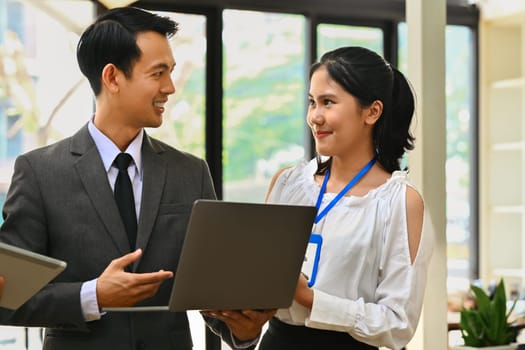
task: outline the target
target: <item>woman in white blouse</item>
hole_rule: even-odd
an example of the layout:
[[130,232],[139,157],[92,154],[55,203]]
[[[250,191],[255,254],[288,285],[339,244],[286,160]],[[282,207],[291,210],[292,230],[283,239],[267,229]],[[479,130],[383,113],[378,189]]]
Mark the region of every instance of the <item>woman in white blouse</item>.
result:
[[405,152],[414,148],[414,139],[409,130],[414,110],[414,96],[405,77],[375,52],[359,47],[343,47],[327,53],[311,69],[307,121],[315,140],[318,158],[280,171],[274,177],[267,196],[267,202],[317,205],[318,213],[303,267],[303,273],[299,278],[293,303],[290,308],[277,311],[259,345],[259,350],[302,349],[376,349],[381,346],[396,349],[404,348],[413,335],[420,316],[432,243],[431,233],[424,229],[424,200],[410,182],[406,169],[402,171],[400,163]]

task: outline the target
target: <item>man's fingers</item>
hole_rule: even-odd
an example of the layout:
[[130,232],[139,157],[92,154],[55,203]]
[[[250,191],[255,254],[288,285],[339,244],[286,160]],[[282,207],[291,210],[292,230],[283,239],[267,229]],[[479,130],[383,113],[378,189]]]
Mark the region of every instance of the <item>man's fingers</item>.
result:
[[133,298],[137,299],[137,301],[152,297],[156,294],[160,286],[160,282],[156,283],[144,284],[142,284],[133,288],[133,294],[132,292]]
[[138,249],[133,252],[127,254],[119,258],[113,260],[110,265],[116,268],[123,269],[134,262],[138,260],[142,254],[142,249]]
[[170,271],[159,270],[161,271],[156,272],[146,273],[142,273],[134,274],[136,284],[143,285],[153,284],[162,282],[163,281],[172,277],[173,277],[173,273]]
[[122,281],[124,288],[130,292],[139,295],[148,290],[157,289],[163,281],[172,277],[173,273],[169,271],[164,271],[162,270],[158,272],[146,273],[126,273],[127,277],[125,281]]

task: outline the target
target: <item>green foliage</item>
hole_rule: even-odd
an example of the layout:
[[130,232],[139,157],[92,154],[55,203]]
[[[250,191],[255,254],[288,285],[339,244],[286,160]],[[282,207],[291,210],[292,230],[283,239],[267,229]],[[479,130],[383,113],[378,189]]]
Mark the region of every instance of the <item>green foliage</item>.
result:
[[466,346],[477,347],[504,345],[512,343],[516,336],[516,329],[512,327],[508,320],[510,314],[513,310],[516,303],[516,300],[508,312],[506,306],[507,300],[503,278],[498,284],[492,299],[481,288],[471,285],[471,289],[474,295],[474,299],[476,303],[476,307],[472,309],[467,309],[463,308],[460,313],[460,329]]
[[257,161],[263,159],[269,159],[276,151],[285,149],[294,145],[302,145],[305,132],[306,105],[305,86],[301,82],[304,72],[304,64],[301,58],[297,56],[289,56],[283,64],[262,70],[257,76],[248,78],[240,78],[230,83],[225,92],[225,107],[226,123],[223,139],[225,144],[224,153],[224,181],[234,181],[254,177]]

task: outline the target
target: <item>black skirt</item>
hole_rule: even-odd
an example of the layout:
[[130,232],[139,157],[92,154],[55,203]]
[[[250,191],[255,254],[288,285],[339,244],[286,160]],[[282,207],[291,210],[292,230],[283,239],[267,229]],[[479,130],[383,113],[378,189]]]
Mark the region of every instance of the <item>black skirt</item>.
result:
[[356,340],[347,333],[334,331],[322,330],[300,326],[289,325],[281,321],[274,317],[270,320],[268,329],[263,336],[259,346],[259,350],[377,350],[378,348],[360,342]]

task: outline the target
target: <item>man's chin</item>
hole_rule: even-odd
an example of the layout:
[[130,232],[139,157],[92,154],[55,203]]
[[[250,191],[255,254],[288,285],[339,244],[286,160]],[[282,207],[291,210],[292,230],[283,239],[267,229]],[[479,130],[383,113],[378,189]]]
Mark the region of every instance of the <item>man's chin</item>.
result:
[[149,125],[147,127],[153,128],[157,128],[161,126],[163,121],[162,114],[161,116],[157,116],[157,118],[156,119],[151,121]]

